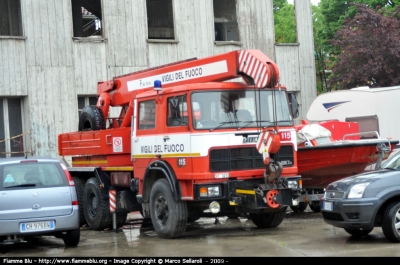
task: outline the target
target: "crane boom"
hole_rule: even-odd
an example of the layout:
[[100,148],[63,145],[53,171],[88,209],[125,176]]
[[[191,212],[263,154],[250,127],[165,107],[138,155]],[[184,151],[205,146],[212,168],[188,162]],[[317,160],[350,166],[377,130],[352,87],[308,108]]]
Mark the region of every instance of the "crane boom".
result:
[[273,87],[279,79],[279,70],[274,62],[259,50],[239,50],[200,59],[194,59],[132,73],[116,77],[111,80],[98,83],[98,94],[101,98],[106,92],[110,98],[110,106],[125,106],[129,104],[138,93],[153,89],[154,81],[160,80],[163,88],[191,83],[200,83],[222,81],[233,79],[241,76],[246,84],[250,85],[254,85],[259,88],[264,88],[269,86]]

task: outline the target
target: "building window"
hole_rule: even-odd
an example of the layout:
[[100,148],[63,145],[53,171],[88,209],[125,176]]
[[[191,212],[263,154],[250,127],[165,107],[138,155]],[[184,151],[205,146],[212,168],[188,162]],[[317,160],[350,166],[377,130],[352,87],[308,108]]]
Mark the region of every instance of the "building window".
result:
[[148,39],[175,39],[174,32],[174,28],[173,9],[172,0],[146,0],[147,11],[148,29]]
[[214,18],[215,41],[239,41],[239,36],[237,19],[236,12],[236,1],[228,0],[213,0]]
[[85,37],[102,36],[102,15],[101,0],[71,0],[72,10],[73,25],[73,29],[74,37]]
[[0,98],[0,157],[2,158],[14,156],[25,156],[24,145],[23,122],[21,100],[20,98]]
[[22,36],[22,26],[21,11],[20,0],[0,0],[0,36]]
[[96,105],[98,100],[97,96],[79,96],[78,99],[78,117],[79,117],[84,107],[90,105]]
[[294,5],[286,2],[288,1],[282,1],[274,0],[273,3],[274,22],[275,40],[276,43],[297,43],[297,34],[296,25],[295,12]]

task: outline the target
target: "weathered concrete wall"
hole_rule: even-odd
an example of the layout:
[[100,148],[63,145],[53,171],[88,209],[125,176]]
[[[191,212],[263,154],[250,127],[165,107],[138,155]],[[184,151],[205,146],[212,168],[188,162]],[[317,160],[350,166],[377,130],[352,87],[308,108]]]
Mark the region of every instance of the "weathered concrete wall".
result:
[[110,79],[114,76],[193,57],[199,58],[239,49],[259,49],[280,65],[281,81],[292,91],[299,91],[299,100],[301,104],[301,117],[305,117],[307,108],[316,95],[315,71],[312,36],[311,5],[309,1],[295,0],[298,38],[299,45],[280,45],[275,47],[272,4],[272,0],[237,0],[236,5],[239,30],[239,42],[214,42],[214,13],[212,0],[173,0],[175,40],[168,41],[147,40],[147,17],[145,0],[118,1],[102,1],[103,19],[103,37],[81,39],[73,38],[73,25],[70,0],[21,0],[22,27],[23,37],[0,37],[0,97],[16,96],[23,98],[24,108],[24,129],[30,132],[26,147],[36,155],[57,157],[57,134],[64,132],[76,131],[78,126],[77,99],[78,95],[96,95],[97,82]]

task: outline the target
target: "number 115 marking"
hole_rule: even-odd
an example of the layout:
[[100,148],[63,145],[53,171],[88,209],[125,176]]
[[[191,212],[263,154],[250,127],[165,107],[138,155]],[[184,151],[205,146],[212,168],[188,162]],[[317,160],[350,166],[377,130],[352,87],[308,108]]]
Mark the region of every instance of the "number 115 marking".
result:
[[291,132],[289,131],[285,131],[287,132],[280,132],[281,140],[291,140]]

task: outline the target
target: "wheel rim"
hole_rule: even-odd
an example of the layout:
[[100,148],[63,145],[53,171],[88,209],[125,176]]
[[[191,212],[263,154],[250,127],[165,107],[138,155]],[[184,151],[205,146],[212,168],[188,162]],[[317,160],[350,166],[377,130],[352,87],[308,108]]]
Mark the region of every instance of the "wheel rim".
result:
[[92,216],[90,217],[95,217],[97,212],[98,201],[96,196],[93,193],[89,195],[89,214]]
[[400,208],[399,208],[396,213],[394,220],[394,225],[398,235],[400,235]]
[[155,201],[155,212],[158,223],[165,226],[168,221],[169,213],[168,203],[166,199],[163,195],[158,195],[156,200]]

